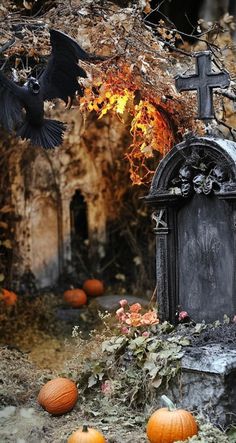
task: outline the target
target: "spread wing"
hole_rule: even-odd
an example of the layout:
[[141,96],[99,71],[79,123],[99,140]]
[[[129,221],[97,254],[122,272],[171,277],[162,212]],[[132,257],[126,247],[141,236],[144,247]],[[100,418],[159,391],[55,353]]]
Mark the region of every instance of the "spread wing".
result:
[[15,129],[20,126],[24,118],[24,115],[22,110],[23,104],[24,92],[22,88],[6,77],[0,69],[0,123],[3,127],[3,128],[9,132],[11,132]]
[[89,55],[80,47],[76,41],[62,32],[51,29],[50,32],[50,38],[52,49],[46,68],[40,77],[39,80],[43,93],[44,100],[50,100],[54,98],[60,98],[67,103],[69,96],[72,100],[77,90],[81,96],[82,94],[82,89],[77,80],[78,77],[87,78],[86,72],[77,64],[79,59],[84,60],[89,59]]

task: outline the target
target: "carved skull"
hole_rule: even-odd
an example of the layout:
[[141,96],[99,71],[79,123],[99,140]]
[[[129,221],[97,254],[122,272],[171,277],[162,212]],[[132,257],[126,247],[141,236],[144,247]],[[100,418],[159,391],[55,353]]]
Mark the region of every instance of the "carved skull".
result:
[[179,171],[179,177],[182,182],[185,183],[189,182],[191,179],[193,174],[192,171],[191,167],[190,167],[186,165],[182,167],[181,167]]
[[226,169],[220,166],[221,165],[216,165],[212,170],[210,174],[213,179],[218,183],[222,183],[228,179]]
[[182,196],[187,197],[192,193],[192,185],[190,183],[186,182],[187,183],[182,183],[181,188],[181,192]]
[[197,174],[193,179],[193,183],[194,189],[197,194],[201,194],[203,191],[203,186],[204,188],[206,178],[205,175],[201,174]]
[[203,192],[205,195],[209,195],[211,192],[213,187],[213,183],[212,178],[208,176],[205,180],[204,184],[203,185]]

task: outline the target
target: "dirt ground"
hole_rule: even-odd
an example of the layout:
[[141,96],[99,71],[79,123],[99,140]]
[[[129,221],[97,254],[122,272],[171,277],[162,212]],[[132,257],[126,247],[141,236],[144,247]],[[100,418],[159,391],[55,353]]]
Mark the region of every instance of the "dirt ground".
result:
[[[63,304],[62,295],[49,293],[33,298],[22,297],[18,302],[17,307],[8,311],[0,310],[0,443],[66,443],[69,436],[73,431],[85,424],[96,428],[104,434],[108,443],[143,443],[148,442],[145,431],[146,424],[151,411],[144,405],[142,410],[136,410],[123,402],[118,398],[112,398],[98,387],[85,391],[78,381],[79,368],[85,354],[90,355],[96,348],[96,344],[88,333],[96,328],[99,333],[102,329],[101,321],[96,305],[92,304],[80,310],[70,310]],[[60,416],[52,416],[42,409],[37,400],[38,393],[43,384],[56,376],[66,376],[78,383],[79,396],[77,404],[71,412]],[[221,338],[229,345],[234,338],[236,331],[236,324],[220,325],[216,329],[205,328],[195,340],[197,344],[213,343]],[[212,443],[236,442],[236,436],[229,440],[221,433],[219,437],[213,437],[206,440],[201,438],[195,441],[203,443]],[[74,325],[79,326],[79,336],[84,338],[84,348],[78,345],[78,336],[72,333]],[[191,327],[183,324],[180,329],[184,334],[190,332]]]
[[[101,430],[110,443],[133,442],[139,443],[147,441],[145,435],[145,427],[146,419],[143,414],[128,410],[128,405],[114,405],[100,392],[94,391],[94,395],[85,396],[81,394],[75,407],[70,413],[58,417],[50,415],[40,407],[37,401],[37,396],[41,386],[47,381],[55,376],[70,376],[73,380],[73,374],[68,374],[68,362],[76,354],[76,338],[72,338],[73,320],[66,322],[56,318],[58,308],[64,308],[59,299],[50,294],[36,300],[21,300],[16,312],[9,312],[7,318],[2,319],[0,335],[0,443],[65,443],[69,435],[84,423]],[[99,324],[99,318],[95,319],[92,311],[85,308],[80,319],[81,330],[84,334],[96,324]]]
[[29,361],[28,357],[18,351],[11,349],[1,348],[0,353],[0,378],[1,388],[0,401],[2,408],[0,412],[0,429],[1,443],[44,443],[48,442],[53,443],[65,443],[69,435],[75,430],[83,424],[87,424],[100,430],[107,438],[110,443],[120,443],[124,441],[128,443],[134,442],[139,443],[146,441],[144,429],[145,429],[144,417],[135,413],[131,414],[125,405],[119,409],[119,416],[117,407],[108,406],[108,401],[104,396],[103,401],[103,408],[101,408],[101,398],[99,401],[99,410],[98,407],[98,398],[97,393],[92,397],[88,398],[80,397],[74,409],[69,413],[58,417],[50,415],[39,406],[37,402],[37,395],[40,388],[48,379],[59,373],[48,370],[39,369]]

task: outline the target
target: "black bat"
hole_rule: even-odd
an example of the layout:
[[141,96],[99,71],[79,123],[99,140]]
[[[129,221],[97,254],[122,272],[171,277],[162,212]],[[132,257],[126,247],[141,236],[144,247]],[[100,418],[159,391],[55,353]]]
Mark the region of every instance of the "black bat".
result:
[[82,49],[76,41],[62,32],[52,29],[50,31],[50,38],[52,49],[46,67],[39,77],[40,78],[29,77],[26,83],[22,86],[9,79],[0,71],[0,123],[4,129],[10,132],[16,131],[17,135],[24,139],[30,140],[33,145],[40,146],[44,148],[54,148],[62,143],[64,132],[66,128],[65,124],[57,120],[44,119],[44,101],[59,98],[65,101],[66,104],[71,103],[76,92],[82,96],[83,92],[81,87],[77,79],[78,77],[87,78],[86,72],[78,65],[78,60],[85,60],[92,61],[102,59],[86,52]]

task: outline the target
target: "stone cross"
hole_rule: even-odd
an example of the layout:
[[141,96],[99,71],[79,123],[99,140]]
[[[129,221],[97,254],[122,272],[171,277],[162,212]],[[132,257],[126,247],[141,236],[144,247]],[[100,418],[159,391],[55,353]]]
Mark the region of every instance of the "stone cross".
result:
[[197,90],[198,100],[198,114],[197,118],[205,120],[214,118],[213,97],[213,88],[225,88],[229,86],[230,82],[230,78],[228,73],[225,69],[218,73],[213,73],[211,70],[211,54],[208,50],[194,54],[196,55],[196,73],[188,76],[184,75],[179,75],[175,77],[176,83],[176,89],[180,92],[182,91]]

